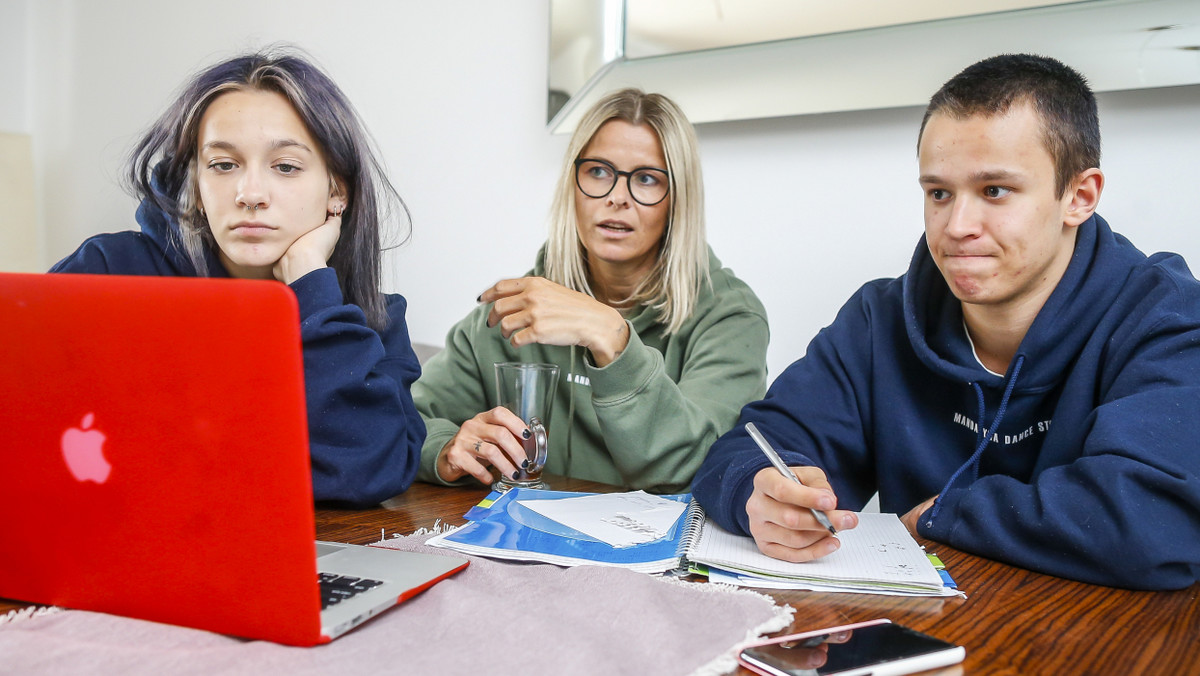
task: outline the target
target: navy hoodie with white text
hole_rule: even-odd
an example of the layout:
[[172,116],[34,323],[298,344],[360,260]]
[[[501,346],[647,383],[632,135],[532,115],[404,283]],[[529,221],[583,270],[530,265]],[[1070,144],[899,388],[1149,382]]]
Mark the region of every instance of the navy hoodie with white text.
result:
[[861,509],[877,490],[882,511],[902,514],[937,494],[940,500],[920,519],[918,534],[963,550],[1042,572],[1092,583],[1140,589],[1169,589],[1190,586],[1200,574],[1200,285],[1177,254],[1144,255],[1096,215],[1080,226],[1070,266],[1026,334],[1005,375],[992,374],[979,363],[966,335],[960,303],[950,292],[921,238],[906,276],[867,283],[840,310],[833,324],[819,332],[803,357],[777,377],[764,399],[745,406],[737,426],[713,445],[693,484],[694,495],[712,519],[736,533],[749,534],[746,504],[757,472],[770,465],[743,429],[752,420],[779,449],[789,466],[815,465],[827,472],[842,509]]

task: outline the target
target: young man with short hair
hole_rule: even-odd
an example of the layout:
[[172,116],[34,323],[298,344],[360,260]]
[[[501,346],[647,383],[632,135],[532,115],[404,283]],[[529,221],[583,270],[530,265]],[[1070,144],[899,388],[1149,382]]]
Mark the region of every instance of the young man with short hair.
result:
[[[744,407],[739,424],[715,443],[694,481],[693,492],[710,516],[727,529],[753,536],[764,554],[797,562],[835,552],[839,541],[818,524],[808,508],[825,510],[838,530],[855,527],[857,510],[878,490],[882,510],[899,513],[911,532],[992,559],[1085,582],[1143,589],[1183,588],[1200,577],[1200,285],[1178,255],[1145,256],[1094,212],[1104,185],[1095,98],[1082,76],[1054,59],[1006,54],[970,66],[941,87],[927,108],[917,146],[925,207],[925,234],[904,277],[864,285],[761,399]],[[802,482],[796,485],[772,467],[743,429],[751,421],[770,438]]]

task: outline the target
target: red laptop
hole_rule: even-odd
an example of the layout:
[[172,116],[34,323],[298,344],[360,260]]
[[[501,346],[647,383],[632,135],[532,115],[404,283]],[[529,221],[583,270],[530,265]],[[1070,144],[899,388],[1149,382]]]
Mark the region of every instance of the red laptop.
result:
[[104,612],[294,645],[321,644],[467,566],[466,559],[316,541],[297,301],[283,283],[240,280],[0,273],[0,546],[0,597]]

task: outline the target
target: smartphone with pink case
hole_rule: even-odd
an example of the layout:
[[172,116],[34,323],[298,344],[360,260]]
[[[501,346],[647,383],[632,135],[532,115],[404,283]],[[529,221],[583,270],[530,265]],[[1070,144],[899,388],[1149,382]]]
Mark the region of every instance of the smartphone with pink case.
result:
[[960,663],[965,657],[965,648],[883,619],[777,637],[746,646],[739,653],[739,663],[754,672],[768,676],[887,676],[914,673]]

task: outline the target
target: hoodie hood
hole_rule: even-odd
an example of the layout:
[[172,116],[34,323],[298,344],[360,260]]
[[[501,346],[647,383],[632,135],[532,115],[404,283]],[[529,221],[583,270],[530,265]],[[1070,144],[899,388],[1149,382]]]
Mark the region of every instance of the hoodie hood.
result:
[[920,240],[903,283],[903,300],[906,330],[911,346],[920,360],[931,370],[950,380],[1000,389],[1006,382],[1019,358],[1023,358],[1023,370],[1014,390],[1015,394],[1044,391],[1056,386],[1119,293],[1131,267],[1143,256],[1122,237],[1114,233],[1100,216],[1094,215],[1079,226],[1073,256],[1061,280],[1031,325],[1004,377],[995,376],[978,363],[964,331],[961,304],[950,291],[929,252],[924,235]]
[[[942,498],[969,469],[972,481],[978,479],[981,459],[1015,398],[1043,393],[1058,386],[1121,290],[1132,268],[1143,255],[1113,231],[1101,217],[1094,215],[1079,226],[1073,256],[1063,276],[1029,328],[1004,376],[992,374],[977,361],[964,327],[961,303],[952,295],[929,252],[923,236],[904,280],[903,295],[905,328],[913,350],[926,367],[953,382],[960,382],[974,390],[977,412],[976,444],[971,454],[947,480],[928,516],[930,528],[942,508]],[[984,388],[1003,392],[990,415]]]

